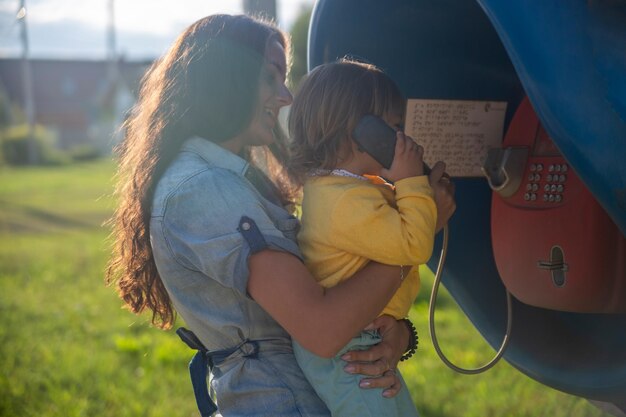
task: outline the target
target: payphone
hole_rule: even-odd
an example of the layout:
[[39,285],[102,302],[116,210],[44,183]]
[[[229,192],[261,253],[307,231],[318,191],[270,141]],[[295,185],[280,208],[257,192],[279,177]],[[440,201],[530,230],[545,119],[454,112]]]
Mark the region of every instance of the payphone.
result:
[[528,99],[524,99],[507,130],[501,149],[490,150],[484,170],[493,191],[491,221],[493,249],[497,269],[507,289],[519,300],[529,305],[562,311],[585,313],[626,313],[626,239],[559,151],[543,128]]

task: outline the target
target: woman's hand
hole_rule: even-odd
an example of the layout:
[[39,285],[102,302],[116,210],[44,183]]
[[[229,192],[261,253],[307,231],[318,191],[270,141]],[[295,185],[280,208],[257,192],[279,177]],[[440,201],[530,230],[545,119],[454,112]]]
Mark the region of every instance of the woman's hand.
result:
[[409,331],[406,325],[390,316],[385,315],[379,317],[366,327],[366,330],[378,329],[383,340],[378,344],[366,350],[351,351],[341,356],[347,363],[344,370],[351,374],[361,374],[371,377],[360,380],[360,388],[383,388],[382,396],[390,398],[398,395],[402,385],[395,371],[400,358],[406,350],[409,338]]

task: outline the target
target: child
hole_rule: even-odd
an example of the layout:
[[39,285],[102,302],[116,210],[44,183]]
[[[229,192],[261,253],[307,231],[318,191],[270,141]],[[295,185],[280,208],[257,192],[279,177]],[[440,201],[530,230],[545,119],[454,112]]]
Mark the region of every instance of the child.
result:
[[[398,89],[388,76],[374,66],[344,59],[337,62],[316,67],[302,83],[290,110],[289,125],[292,138],[290,161],[290,170],[303,186],[302,223],[298,239],[307,266],[322,286],[331,287],[352,275],[370,261],[393,265],[413,265],[413,269],[404,268],[401,286],[382,312],[398,319],[405,318],[418,292],[420,284],[417,265],[425,263],[431,256],[435,232],[439,228],[436,202],[429,180],[438,182],[443,172],[443,163],[438,163],[429,177],[423,175],[422,148],[398,130],[394,159],[390,169],[385,169],[351,139],[351,133],[361,117],[367,114],[377,115],[397,130],[403,119],[405,102]],[[386,399],[376,390],[359,389],[357,376],[346,373],[341,357],[344,353],[378,343],[380,339],[377,331],[363,331],[333,358],[323,358],[315,355],[293,342],[297,360],[310,382],[335,416],[416,416],[417,412],[408,391],[404,389],[395,398]],[[451,212],[439,220],[446,222]],[[381,177],[393,182],[392,186]]]

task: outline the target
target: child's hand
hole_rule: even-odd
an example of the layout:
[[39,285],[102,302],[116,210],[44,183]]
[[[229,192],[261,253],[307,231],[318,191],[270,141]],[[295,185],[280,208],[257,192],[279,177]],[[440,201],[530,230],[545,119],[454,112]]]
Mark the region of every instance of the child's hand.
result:
[[434,166],[429,176],[429,181],[434,193],[434,198],[437,208],[437,221],[435,231],[438,232],[445,226],[457,207],[454,198],[455,186],[450,180],[449,176],[445,173],[446,164],[439,160]]
[[417,144],[409,137],[405,136],[403,132],[398,131],[396,135],[397,137],[394,158],[389,169],[383,169],[380,175],[389,180],[395,182],[405,178],[423,175],[423,148]]

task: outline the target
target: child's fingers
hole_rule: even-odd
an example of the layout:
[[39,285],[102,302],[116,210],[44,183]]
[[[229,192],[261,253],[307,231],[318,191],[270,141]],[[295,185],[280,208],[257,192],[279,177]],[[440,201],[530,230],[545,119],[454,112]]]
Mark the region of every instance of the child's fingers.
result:
[[431,172],[429,178],[431,184],[437,184],[443,175],[445,171],[446,167],[445,163],[441,161],[439,161],[432,167]]
[[382,176],[393,182],[410,177],[423,175],[423,148],[417,144],[411,139],[407,138],[401,131],[396,132],[396,141],[395,154],[391,166],[387,169],[381,171]]
[[420,145],[416,144],[418,143],[412,142],[415,143],[415,148],[417,153],[420,160],[420,162],[423,158],[424,152],[424,148]]
[[395,153],[396,155],[400,155],[404,153],[406,148],[406,143],[404,135],[402,132],[398,131],[396,134],[396,142]]
[[423,158],[424,149],[411,138],[407,136],[402,132],[398,131],[397,136],[398,140],[404,140],[404,149],[408,156],[414,153],[417,153],[420,159]]

